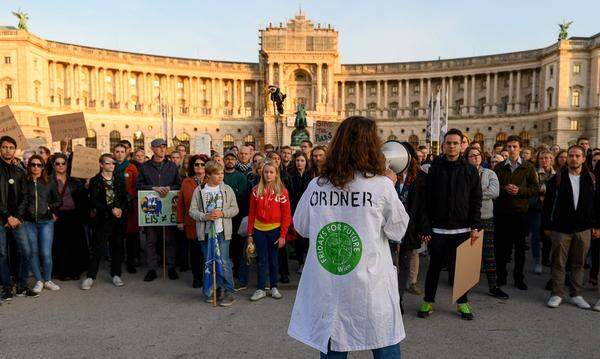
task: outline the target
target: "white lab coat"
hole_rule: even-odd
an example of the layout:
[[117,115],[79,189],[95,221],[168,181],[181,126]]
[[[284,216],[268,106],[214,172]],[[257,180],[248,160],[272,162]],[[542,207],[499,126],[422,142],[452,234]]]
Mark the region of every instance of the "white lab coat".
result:
[[[288,330],[288,335],[326,354],[331,339],[331,350],[343,352],[375,349],[397,344],[406,337],[400,309],[397,276],[392,260],[388,240],[400,242],[405,233],[410,218],[399,199],[391,180],[382,176],[366,178],[357,173],[356,179],[349,184],[346,192],[327,184],[319,186],[315,178],[310,184],[300,200],[294,215],[294,227],[301,236],[309,238],[310,245],[300,282]],[[337,250],[323,241],[325,237],[332,239],[346,238],[345,247],[357,252],[356,236],[351,234],[357,234],[360,238],[361,256]],[[341,230],[350,236],[342,237],[343,233],[328,230],[333,222],[343,222],[354,228],[354,233],[345,224]],[[343,262],[345,258],[354,258],[331,268],[331,258],[337,263]],[[329,248],[327,253],[334,253],[330,258],[322,248]]]

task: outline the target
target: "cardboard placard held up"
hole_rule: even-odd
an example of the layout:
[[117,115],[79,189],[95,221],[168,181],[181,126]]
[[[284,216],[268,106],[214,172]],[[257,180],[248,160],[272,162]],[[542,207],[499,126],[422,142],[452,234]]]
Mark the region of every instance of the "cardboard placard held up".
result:
[[324,121],[315,121],[315,145],[328,145],[333,138],[340,124],[336,122]]
[[73,156],[71,172],[71,176],[77,178],[82,178],[87,179],[92,177],[96,175],[99,171],[99,158],[102,153],[103,152],[95,148],[91,148],[80,146],[75,146],[73,150]]
[[484,230],[482,230],[478,232],[478,238],[475,244],[471,245],[471,240],[468,239],[458,246],[456,252],[456,258],[453,289],[452,296],[452,302],[455,303],[462,295],[479,283],[481,266]]
[[10,109],[8,105],[6,106],[0,107],[0,134],[9,136],[13,138],[17,143],[17,148],[23,150],[29,147],[27,141],[14,115]]
[[211,152],[211,140],[210,135],[206,134],[202,134],[195,138],[195,154],[204,154],[210,156]]
[[65,140],[70,140],[78,138],[83,138],[87,136],[87,129],[83,112],[74,113],[61,115],[51,116],[48,117],[48,121],[53,142]]

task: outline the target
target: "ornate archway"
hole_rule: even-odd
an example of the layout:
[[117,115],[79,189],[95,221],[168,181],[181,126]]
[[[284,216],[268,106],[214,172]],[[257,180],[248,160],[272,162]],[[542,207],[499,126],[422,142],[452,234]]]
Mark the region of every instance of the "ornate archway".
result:
[[306,69],[298,68],[292,72],[289,78],[287,79],[286,88],[288,92],[289,103],[295,111],[298,104],[303,103],[307,111],[315,110],[315,105],[313,95],[313,83],[311,75]]

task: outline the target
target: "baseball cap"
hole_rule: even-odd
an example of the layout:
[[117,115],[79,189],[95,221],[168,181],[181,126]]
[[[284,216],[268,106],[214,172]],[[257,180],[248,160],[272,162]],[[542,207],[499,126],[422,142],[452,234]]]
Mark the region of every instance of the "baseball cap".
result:
[[228,156],[232,156],[237,159],[237,156],[234,151],[229,150],[225,152],[223,158],[226,158]]
[[164,145],[165,146],[167,145],[166,141],[163,139],[159,138],[157,139],[153,139],[155,140],[151,141],[151,147],[156,148]]

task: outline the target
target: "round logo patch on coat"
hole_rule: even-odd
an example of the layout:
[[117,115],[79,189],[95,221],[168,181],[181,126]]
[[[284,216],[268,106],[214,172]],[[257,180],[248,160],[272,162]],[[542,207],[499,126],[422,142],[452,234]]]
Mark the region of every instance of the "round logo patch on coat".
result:
[[362,255],[362,243],[361,239],[354,228],[348,224],[343,222],[333,222],[324,226],[318,233],[316,243],[317,260],[324,269],[335,275],[344,275],[349,273],[356,267],[360,260]]
[[15,183],[14,179],[10,178],[8,181],[8,183],[12,185],[13,184]]

